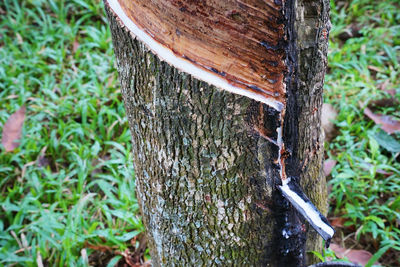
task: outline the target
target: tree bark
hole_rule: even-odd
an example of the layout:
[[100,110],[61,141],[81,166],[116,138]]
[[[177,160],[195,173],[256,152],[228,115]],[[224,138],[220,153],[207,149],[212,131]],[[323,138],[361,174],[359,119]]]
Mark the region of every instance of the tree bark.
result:
[[315,232],[282,196],[277,187],[282,181],[278,162],[279,148],[268,136],[275,138],[276,129],[283,123],[283,142],[287,151],[283,157],[287,176],[295,179],[318,208],[326,213],[327,201],[326,183],[321,168],[323,153],[323,138],[320,126],[323,82],[325,70],[329,27],[329,0],[285,0],[280,10],[284,21],[286,42],[283,49],[287,66],[284,72],[286,88],[286,103],[284,114],[267,105],[247,97],[221,90],[171,66],[161,60],[140,41],[132,35],[105,1],[105,6],[109,19],[123,97],[132,135],[134,163],[138,199],[149,240],[153,266],[212,266],[216,265],[273,266],[301,266],[315,261],[308,252],[322,250],[322,240]]

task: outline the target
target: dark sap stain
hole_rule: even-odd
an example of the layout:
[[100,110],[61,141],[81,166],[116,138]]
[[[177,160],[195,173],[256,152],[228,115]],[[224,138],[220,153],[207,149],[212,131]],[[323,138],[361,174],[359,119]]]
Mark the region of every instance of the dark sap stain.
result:
[[283,49],[284,47],[284,43],[282,41],[278,41],[277,45],[273,45],[269,43],[265,40],[264,40],[260,42],[260,46],[261,45],[267,49],[270,50],[274,50],[274,51]]

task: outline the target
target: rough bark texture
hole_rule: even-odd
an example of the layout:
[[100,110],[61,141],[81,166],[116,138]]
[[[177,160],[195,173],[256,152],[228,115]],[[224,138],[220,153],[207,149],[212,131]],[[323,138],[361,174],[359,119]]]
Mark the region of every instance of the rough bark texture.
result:
[[[122,92],[133,138],[133,149],[138,198],[151,247],[152,262],[154,266],[212,266],[216,265],[273,266],[301,266],[305,264],[306,252],[312,250],[321,251],[322,241],[282,197],[276,187],[280,183],[279,168],[276,162],[278,147],[265,139],[263,135],[274,136],[280,123],[278,111],[251,99],[220,90],[188,75],[161,61],[139,41],[124,28],[106,4],[120,77]],[[282,11],[287,18],[286,25],[287,42],[285,48],[289,70],[286,74],[288,97],[284,123],[284,142],[289,151],[286,161],[287,174],[297,180],[307,194],[320,210],[325,211],[327,202],[326,185],[321,169],[323,154],[323,140],[320,127],[323,79],[326,63],[329,2],[325,0],[308,1],[302,0],[293,1],[287,0]]]
[[[329,16],[330,3],[326,0],[311,1],[303,0],[297,0],[294,4],[294,8],[296,16],[294,26],[296,37],[296,46],[298,63],[297,67],[295,97],[296,108],[294,114],[299,116],[295,119],[298,131],[297,154],[298,162],[302,162],[300,174],[300,184],[310,198],[324,214],[326,214],[328,205],[327,200],[327,189],[325,179],[323,172],[322,165],[324,149],[324,138],[321,129],[321,115],[323,100],[322,98],[324,78],[327,62],[328,43],[329,31],[331,26]],[[306,251],[322,251],[321,239],[313,230],[307,234],[307,240]]]

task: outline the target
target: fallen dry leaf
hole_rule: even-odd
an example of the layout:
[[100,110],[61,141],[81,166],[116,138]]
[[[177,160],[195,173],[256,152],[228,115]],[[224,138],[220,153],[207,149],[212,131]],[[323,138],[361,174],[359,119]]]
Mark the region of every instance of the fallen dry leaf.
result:
[[362,250],[348,249],[342,247],[337,244],[332,243],[330,246],[330,249],[333,250],[338,258],[342,258],[347,257],[351,262],[365,266],[365,265],[369,260],[372,256],[372,254],[366,250]]
[[346,219],[342,217],[331,217],[333,218],[329,218],[330,225],[331,224],[333,227],[337,227],[341,228],[343,227],[345,222],[346,222]]
[[386,133],[391,134],[397,131],[400,131],[400,122],[399,120],[395,120],[392,116],[380,114],[374,114],[369,108],[365,108],[364,110],[364,114],[374,121],[376,124],[380,124],[383,131],[384,130]]
[[371,107],[395,107],[400,103],[393,97],[391,98],[384,98],[376,100],[370,102],[368,106]]
[[338,114],[331,104],[324,103],[322,107],[321,118],[321,124],[325,134],[325,139],[327,140],[331,140],[335,135],[335,126],[333,122],[336,118]]
[[6,99],[15,99],[19,97],[18,95],[12,95],[14,94],[7,96]]
[[379,68],[375,66],[370,65],[369,64],[367,68],[370,70],[377,72],[381,72],[382,70]]
[[346,249],[337,244],[333,243],[331,243],[329,247],[332,251],[334,251],[336,256],[340,258],[343,258],[345,254],[346,250]]
[[324,161],[324,164],[323,168],[325,176],[328,176],[331,172],[332,170],[335,166],[337,162],[336,160],[328,159]]
[[80,45],[78,41],[76,39],[73,43],[73,47],[72,50],[74,54],[78,49]]
[[388,92],[387,93],[393,97],[396,95],[396,90],[394,89],[388,89],[384,91]]
[[21,138],[22,128],[24,122],[26,109],[24,105],[22,107],[10,116],[4,125],[3,129],[2,140],[1,142],[7,152],[11,152],[12,151],[19,146],[19,141],[16,141]]
[[20,34],[18,33],[16,33],[17,40],[18,44],[22,44],[23,42],[23,40]]

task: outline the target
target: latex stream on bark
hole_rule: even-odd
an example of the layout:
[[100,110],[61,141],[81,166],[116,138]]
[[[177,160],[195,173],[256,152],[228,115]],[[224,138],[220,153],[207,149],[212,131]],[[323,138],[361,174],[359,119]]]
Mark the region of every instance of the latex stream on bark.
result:
[[309,199],[304,193],[300,187],[295,181],[288,177],[279,188],[282,193],[287,200],[294,206],[299,213],[303,215],[306,219],[312,226],[322,237],[326,242],[326,247],[329,247],[330,241],[334,234],[334,230],[327,220],[313,204]]

